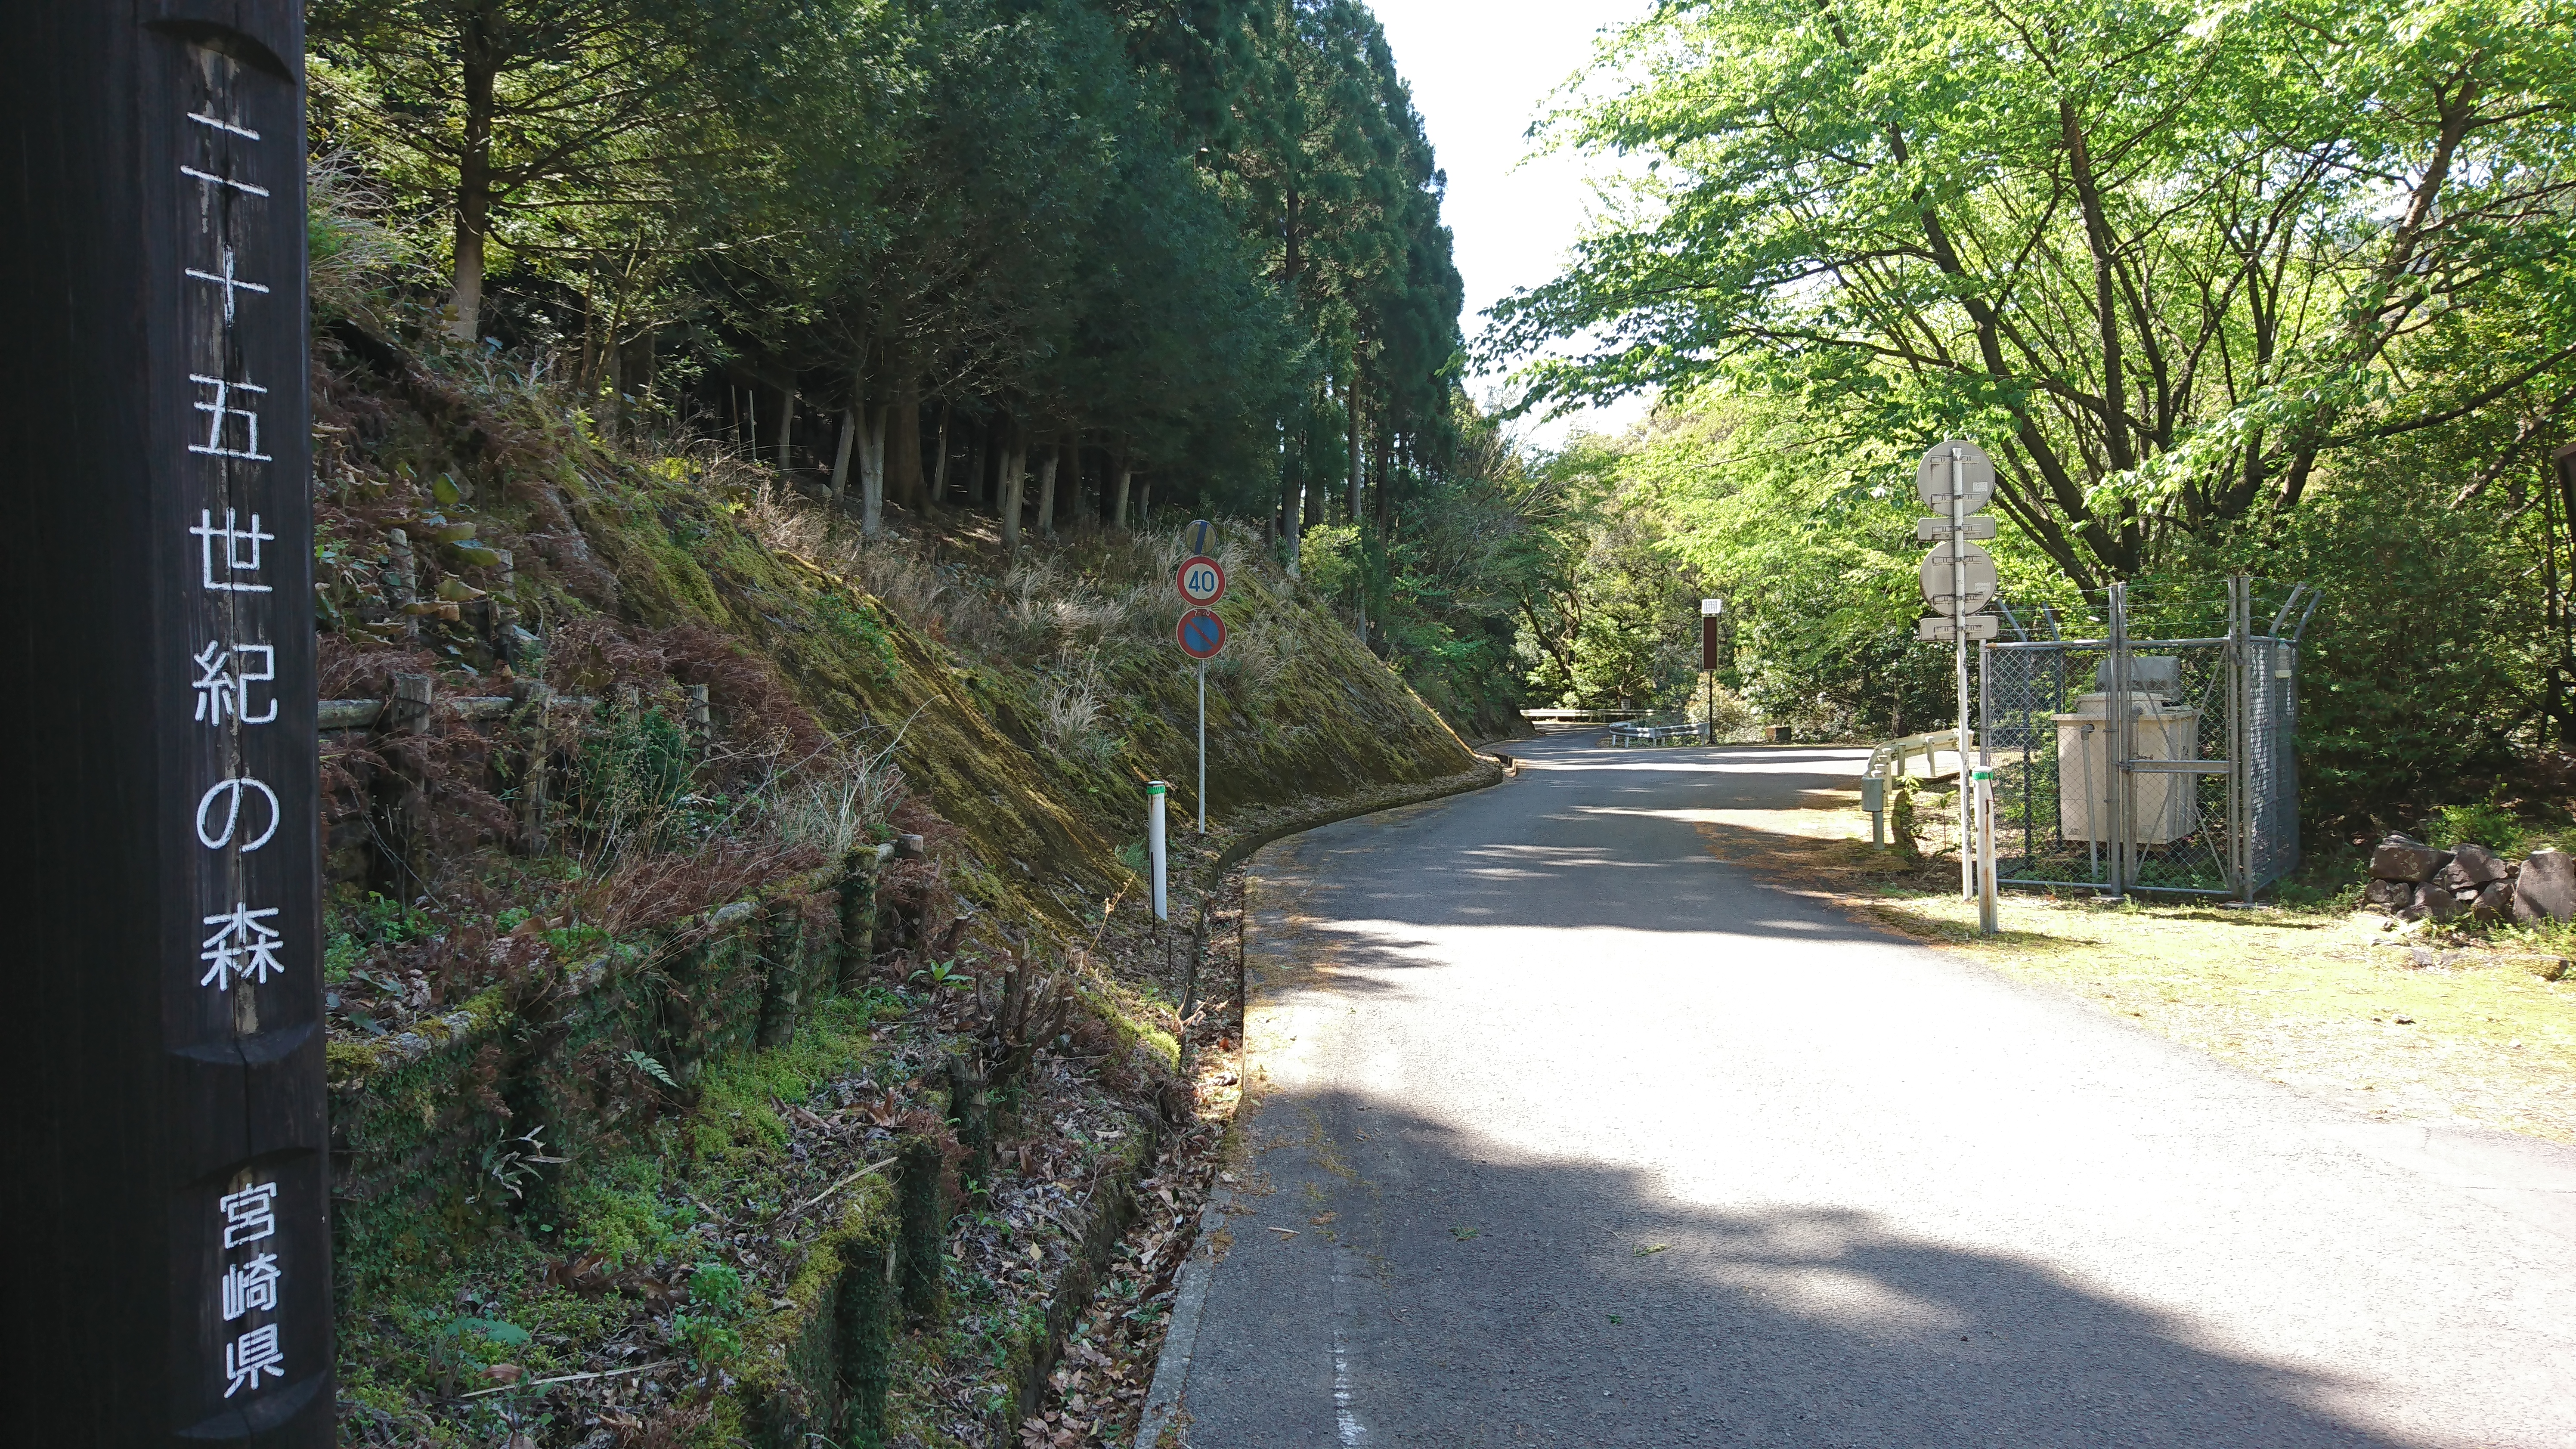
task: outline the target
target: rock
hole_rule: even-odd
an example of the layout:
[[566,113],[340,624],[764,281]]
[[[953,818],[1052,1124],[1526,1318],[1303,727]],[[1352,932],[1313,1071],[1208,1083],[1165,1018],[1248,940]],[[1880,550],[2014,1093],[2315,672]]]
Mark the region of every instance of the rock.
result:
[[2428,883],[2416,887],[2416,896],[2411,915],[2438,923],[2447,921],[2465,912],[2466,908],[2451,891],[2438,885]]
[[2412,905],[2414,892],[2411,886],[2402,881],[2373,879],[2365,888],[2364,905],[2394,913],[2403,911]]
[[2452,862],[2452,853],[2423,845],[2401,835],[2390,835],[2375,848],[2369,873],[2376,879],[2422,883]]
[[2508,874],[2505,863],[2488,848],[2475,843],[2466,843],[2456,849],[2452,861],[2437,873],[2436,879],[2453,889],[2477,891],[2491,883],[2504,880]]
[[2484,886],[2475,897],[2471,909],[2472,919],[2482,923],[2503,922],[2512,917],[2515,892],[2511,883],[2498,879]]
[[2576,859],[2554,848],[2534,852],[2524,863],[2514,883],[2513,918],[2524,923],[2541,920],[2566,921],[2576,917]]

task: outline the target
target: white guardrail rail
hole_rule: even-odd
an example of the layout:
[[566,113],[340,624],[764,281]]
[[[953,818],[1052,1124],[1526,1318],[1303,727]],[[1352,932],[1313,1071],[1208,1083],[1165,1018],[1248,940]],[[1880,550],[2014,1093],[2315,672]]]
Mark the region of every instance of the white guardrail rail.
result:
[[1693,723],[1649,723],[1640,721],[1614,725],[1606,734],[1604,743],[1612,747],[1624,747],[1667,744],[1682,741],[1700,741],[1706,733],[1701,725]]
[[[1924,764],[1922,778],[1937,779],[1961,773],[1962,731],[1954,727],[1899,738],[1877,744],[1864,768],[1861,785],[1862,807],[1872,818],[1873,845],[1885,845],[1886,782],[1908,773],[1909,762],[1919,754]],[[1975,744],[1972,731],[1965,742],[1970,748]],[[1945,752],[1948,758],[1947,766],[1942,763]]]

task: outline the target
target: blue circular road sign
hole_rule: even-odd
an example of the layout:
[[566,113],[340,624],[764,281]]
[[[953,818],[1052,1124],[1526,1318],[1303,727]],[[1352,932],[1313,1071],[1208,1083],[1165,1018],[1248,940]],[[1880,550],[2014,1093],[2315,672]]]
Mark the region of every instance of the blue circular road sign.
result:
[[1212,659],[1223,650],[1226,639],[1225,625],[1216,614],[1204,608],[1194,608],[1183,614],[1177,629],[1178,642],[1185,653],[1194,659],[1204,661]]

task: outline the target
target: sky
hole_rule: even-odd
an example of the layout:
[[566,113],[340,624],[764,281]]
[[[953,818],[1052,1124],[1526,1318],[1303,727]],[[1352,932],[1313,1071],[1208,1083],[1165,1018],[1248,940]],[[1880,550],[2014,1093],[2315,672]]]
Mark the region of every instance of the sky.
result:
[[[1552,156],[1526,160],[1533,146],[1524,134],[1554,90],[1587,62],[1597,30],[1646,15],[1653,0],[1371,0],[1449,183],[1444,207],[1466,293],[1465,331],[1472,345],[1485,329],[1484,309],[1516,289],[1553,279],[1593,200],[1580,157]],[[1646,412],[1647,400],[1633,397],[1611,407],[1520,429],[1541,447],[1557,447],[1573,429],[1618,432]],[[1482,401],[1503,379],[1470,377],[1469,391]]]

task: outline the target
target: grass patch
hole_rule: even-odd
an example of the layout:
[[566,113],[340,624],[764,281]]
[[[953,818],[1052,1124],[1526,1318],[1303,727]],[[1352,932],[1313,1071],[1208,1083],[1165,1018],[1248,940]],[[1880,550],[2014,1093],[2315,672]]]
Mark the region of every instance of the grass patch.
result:
[[1865,919],[2074,996],[2277,1081],[2391,1118],[2454,1118],[2576,1144],[2576,974],[2548,981],[2534,968],[2569,952],[2567,928],[2434,936],[2383,930],[2381,918],[2338,910],[2332,892],[2304,891],[2318,902],[2242,910],[2130,900],[2118,905],[2010,891],[2000,899],[1998,937],[1979,936],[1975,903],[1957,898],[1957,857],[1929,855],[1918,869],[1870,846],[1856,802],[1813,796],[1798,810],[1709,812],[1695,823],[1713,854],[1833,897]]

